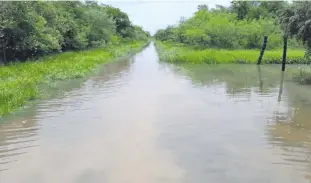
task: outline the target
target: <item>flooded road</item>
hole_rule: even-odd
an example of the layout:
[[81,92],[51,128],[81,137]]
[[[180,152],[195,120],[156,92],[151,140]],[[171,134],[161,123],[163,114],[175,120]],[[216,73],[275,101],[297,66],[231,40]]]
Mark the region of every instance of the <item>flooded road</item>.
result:
[[205,65],[173,65],[159,62],[155,47],[151,45],[130,59],[111,63],[105,66],[99,74],[83,82],[66,85],[68,89],[64,93],[22,111],[20,115],[8,117],[0,126],[0,183],[204,183],[208,182],[253,183],[271,182],[276,183],[311,182],[311,132],[311,102],[310,87],[298,85],[288,81],[288,76],[281,75],[279,66],[263,66],[259,68],[254,65],[215,66]]

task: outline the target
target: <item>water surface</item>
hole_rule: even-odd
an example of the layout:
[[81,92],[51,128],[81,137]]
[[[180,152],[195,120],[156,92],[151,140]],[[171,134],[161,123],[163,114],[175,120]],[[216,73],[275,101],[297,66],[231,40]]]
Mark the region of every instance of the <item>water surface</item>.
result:
[[101,73],[81,83],[66,84],[66,89],[64,93],[22,111],[21,115],[8,117],[0,126],[0,182],[7,183],[199,183],[213,182],[232,183],[252,182],[299,183],[310,182],[311,170],[310,158],[311,103],[310,87],[300,85],[290,82],[290,75],[281,75],[280,66],[228,65],[213,66],[209,65],[174,65],[159,62],[153,43],[150,46],[130,59],[106,64]]

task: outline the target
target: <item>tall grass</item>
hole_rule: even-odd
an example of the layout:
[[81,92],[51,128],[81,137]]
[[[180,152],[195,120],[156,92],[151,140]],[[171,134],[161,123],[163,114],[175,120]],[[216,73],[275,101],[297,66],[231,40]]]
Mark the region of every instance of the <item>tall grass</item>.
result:
[[[174,63],[179,62],[194,63],[198,64],[202,63],[213,64],[244,63],[242,64],[256,63],[259,55],[259,50],[236,50],[214,49],[210,49],[198,50],[178,44],[167,43],[157,41],[156,45],[161,61],[174,62]],[[300,64],[311,63],[311,60],[304,59],[304,50],[288,50],[287,55],[287,63],[292,64]],[[269,64],[276,64],[282,62],[282,52],[281,48],[276,50],[269,50],[265,51],[262,63]]]
[[299,69],[298,67],[298,72],[294,73],[293,76],[294,81],[296,81],[300,83],[301,84],[311,84],[311,72],[310,68],[306,67],[300,67]]
[[133,43],[122,44],[117,46],[113,46],[103,49],[99,49],[77,52],[67,52],[56,55],[44,57],[35,61],[29,61],[25,63],[13,64],[6,66],[0,66],[0,117],[11,112],[15,109],[24,105],[27,101],[43,97],[43,92],[41,87],[38,86],[41,84],[47,84],[56,81],[85,77],[84,76],[89,73],[99,65],[113,60],[119,57],[125,56],[131,53],[139,51],[147,43],[143,42],[131,42]]

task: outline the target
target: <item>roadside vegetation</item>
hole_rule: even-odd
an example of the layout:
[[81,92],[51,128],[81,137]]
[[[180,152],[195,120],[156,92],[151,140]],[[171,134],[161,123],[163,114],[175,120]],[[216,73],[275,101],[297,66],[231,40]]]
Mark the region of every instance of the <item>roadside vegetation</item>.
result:
[[15,109],[22,106],[30,100],[32,100],[46,97],[46,94],[41,86],[47,86],[56,81],[60,81],[69,79],[82,78],[94,70],[99,65],[113,60],[139,51],[147,42],[133,42],[116,46],[112,46],[104,49],[98,49],[76,52],[67,52],[51,56],[47,56],[35,61],[31,61],[21,64],[11,64],[4,67],[0,67],[0,116],[10,113]]
[[[180,22],[174,26],[168,26],[166,29],[158,30],[154,37],[158,40],[156,44],[160,56],[162,61],[175,62],[206,63],[256,63],[263,41],[263,36],[268,36],[268,41],[266,51],[263,57],[262,63],[270,64],[281,63],[282,56],[283,36],[288,37],[287,63],[296,64],[305,64],[311,62],[311,2],[297,2],[289,3],[285,1],[235,1],[228,7],[218,5],[214,8],[210,9],[207,5],[199,5],[197,10],[192,17],[187,19],[181,18]],[[309,77],[310,75],[305,69],[298,74],[302,77]],[[306,81],[311,79],[305,78],[300,81]]]
[[[209,48],[200,50],[201,49],[194,49],[190,47],[178,45],[168,42],[161,42],[157,41],[156,44],[157,50],[160,56],[160,60],[163,60],[167,62],[177,63],[181,63],[183,62],[187,63],[200,64],[206,63],[207,64],[256,64],[259,55],[259,51],[254,49],[238,49],[234,50],[224,49]],[[311,63],[311,60],[306,59],[304,56],[304,51],[300,49],[292,49],[288,50],[287,57],[287,63],[292,64],[302,64]],[[262,60],[262,63],[269,64],[280,64],[282,61],[282,49],[278,48],[280,49],[267,50]]]
[[142,48],[148,43],[149,33],[144,31],[141,27],[132,24],[127,15],[127,14],[114,7],[87,1],[86,3],[75,1],[70,2],[22,1],[2,1],[0,4],[1,8],[0,15],[3,19],[0,24],[0,117],[11,112],[15,109],[25,105],[28,101],[44,97],[46,96],[41,86],[50,84],[57,81],[84,77],[92,71],[99,65],[136,52]]
[[120,44],[137,40],[146,40],[150,34],[144,31],[141,27],[133,25],[129,19],[128,15],[116,8],[105,5],[100,5],[95,2],[87,1],[85,2],[75,1],[2,1],[0,3],[1,8],[0,15],[4,21],[0,21],[0,62],[5,63],[18,61],[19,62],[34,57],[67,51],[76,51],[94,48],[103,48],[112,45]]

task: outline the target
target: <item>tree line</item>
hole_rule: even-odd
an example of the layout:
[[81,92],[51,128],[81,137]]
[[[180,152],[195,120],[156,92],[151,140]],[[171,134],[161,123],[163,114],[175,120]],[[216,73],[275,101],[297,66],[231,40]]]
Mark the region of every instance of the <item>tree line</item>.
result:
[[210,8],[206,5],[199,5],[197,10],[191,18],[187,19],[182,18],[177,26],[169,26],[165,29],[158,30],[155,35],[156,39],[164,41],[170,41],[189,45],[200,49],[213,47],[214,48],[237,49],[252,49],[261,47],[263,36],[267,35],[269,37],[268,42],[268,49],[278,48],[282,46],[282,36],[289,36],[289,45],[292,47],[302,47],[306,48],[306,55],[310,55],[311,51],[311,2],[305,1],[288,3],[287,1],[233,1],[229,7],[218,5],[214,8]]
[[83,2],[75,1],[56,1],[52,2],[36,1],[1,1],[0,4],[0,57],[0,61],[5,63],[9,61],[24,60],[34,57],[56,52],[61,52],[71,50],[80,50],[97,47],[103,47],[114,44],[136,40],[145,40],[151,35],[140,27],[132,24],[127,14],[121,11],[120,9],[90,1]]

